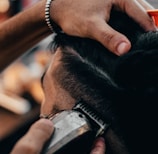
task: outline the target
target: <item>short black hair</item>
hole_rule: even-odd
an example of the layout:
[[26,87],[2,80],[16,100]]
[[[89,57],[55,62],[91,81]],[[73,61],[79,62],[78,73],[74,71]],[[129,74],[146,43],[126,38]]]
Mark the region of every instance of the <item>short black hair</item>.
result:
[[[113,28],[127,36],[130,40],[132,44],[131,50],[127,53],[121,56],[117,56],[109,51],[97,41],[89,39],[70,36],[63,33],[58,33],[55,37],[53,43],[53,49],[60,47],[63,52],[62,64],[63,64],[55,78],[64,89],[69,92],[71,96],[77,100],[81,99],[94,106],[98,112],[99,112],[104,116],[105,120],[111,124],[111,128],[122,138],[127,147],[130,154],[143,153],[158,153],[158,150],[156,145],[156,140],[158,136],[156,123],[158,115],[157,109],[158,93],[158,32],[146,32],[136,23],[133,20],[123,13],[114,11],[111,16],[109,23]],[[75,55],[69,52],[70,49],[77,53]]]

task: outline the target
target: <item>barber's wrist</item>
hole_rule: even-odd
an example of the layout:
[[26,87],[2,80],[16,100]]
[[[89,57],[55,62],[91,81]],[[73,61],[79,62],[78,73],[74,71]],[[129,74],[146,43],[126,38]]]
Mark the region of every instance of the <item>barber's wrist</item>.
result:
[[48,27],[49,27],[50,31],[58,33],[58,32],[62,32],[62,30],[53,20],[51,15],[52,11],[51,12],[52,7],[53,3],[52,5],[53,1],[54,0],[46,0],[45,9],[45,20]]

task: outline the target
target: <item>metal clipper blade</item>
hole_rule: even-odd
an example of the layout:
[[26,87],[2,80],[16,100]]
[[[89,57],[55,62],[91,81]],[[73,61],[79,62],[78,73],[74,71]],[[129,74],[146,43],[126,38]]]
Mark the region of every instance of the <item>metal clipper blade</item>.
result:
[[74,110],[76,110],[84,114],[92,124],[94,128],[95,130],[96,128],[96,137],[103,134],[109,126],[109,124],[107,124],[97,112],[88,104],[82,101],[79,101],[75,106],[73,109]]

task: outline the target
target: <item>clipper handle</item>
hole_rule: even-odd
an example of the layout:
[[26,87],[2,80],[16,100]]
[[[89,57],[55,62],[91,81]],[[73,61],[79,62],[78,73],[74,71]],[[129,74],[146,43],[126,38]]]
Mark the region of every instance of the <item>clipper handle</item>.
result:
[[81,153],[79,154],[87,153],[84,151],[90,151],[86,148],[90,147],[96,135],[91,128],[91,126],[89,122],[85,116],[81,113],[77,111],[73,110],[68,110],[70,111],[63,111],[57,114],[51,119],[54,125],[55,129],[54,133],[52,137],[46,146],[45,151],[44,149],[44,154],[67,154],[76,153],[74,154]]

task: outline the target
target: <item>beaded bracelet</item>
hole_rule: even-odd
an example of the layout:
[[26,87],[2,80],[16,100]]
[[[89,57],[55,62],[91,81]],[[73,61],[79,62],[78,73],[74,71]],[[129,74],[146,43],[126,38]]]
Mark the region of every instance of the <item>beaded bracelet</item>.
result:
[[45,20],[49,28],[52,32],[62,32],[61,28],[55,23],[51,20],[50,15],[50,10],[51,2],[54,0],[48,0],[46,1],[45,10]]

